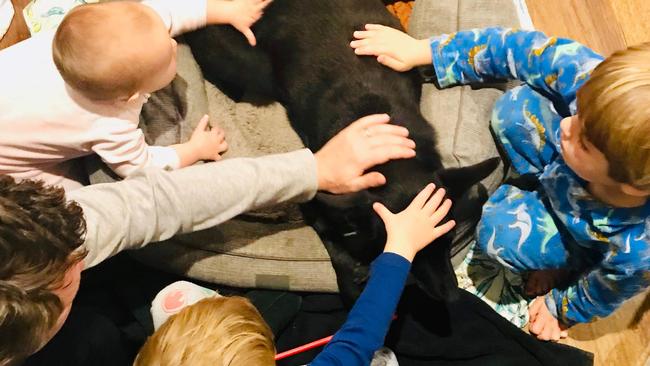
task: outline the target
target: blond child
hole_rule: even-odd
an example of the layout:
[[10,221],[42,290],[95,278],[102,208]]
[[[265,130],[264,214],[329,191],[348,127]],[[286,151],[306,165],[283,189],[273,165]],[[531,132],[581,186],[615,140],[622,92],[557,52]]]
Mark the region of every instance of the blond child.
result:
[[509,91],[497,101],[492,114],[492,127],[517,172],[536,177],[541,185],[532,192],[506,184],[500,187],[487,202],[477,229],[477,244],[485,252],[511,270],[529,274],[525,290],[531,295],[543,295],[534,301],[529,310],[531,332],[545,340],[556,340],[566,335],[565,328],[576,323],[587,322],[598,316],[607,316],[623,302],[650,285],[650,202],[650,114],[647,107],[650,103],[650,42],[620,51],[605,59],[578,43],[533,32],[497,28],[477,29],[418,41],[397,30],[379,25],[367,25],[365,31],[355,32],[351,45],[357,55],[375,55],[379,62],[398,71],[405,71],[420,65],[433,65],[440,87],[499,79],[519,79],[523,84]]
[[149,146],[137,126],[141,109],[151,93],[168,85],[176,74],[176,41],[170,37],[210,24],[230,24],[240,30],[253,46],[255,38],[250,28],[258,19],[271,0],[192,0],[188,1],[153,0],[144,2],[126,1],[82,5],[69,12],[56,31],[39,34],[0,52],[0,68],[2,72],[0,88],[0,174],[9,174],[19,179],[42,179],[48,184],[61,185],[69,190],[80,187],[80,178],[71,159],[95,153],[118,175],[125,177],[142,167],[153,166],[166,169],[174,169],[190,165],[199,160],[218,160],[227,147],[223,130],[216,128],[209,130],[207,115],[202,118],[188,142],[167,147]]
[[[161,292],[153,302],[153,312],[154,320],[162,318],[160,314],[175,312],[147,341],[141,350],[135,362],[135,366],[208,365],[220,366],[255,365],[274,365],[275,350],[271,331],[250,302],[240,297],[213,297],[195,302],[197,298],[215,294],[205,294],[185,282]],[[369,365],[373,355],[382,345],[407,278],[412,260],[419,251],[453,228],[456,223],[452,220],[439,225],[449,211],[452,201],[444,198],[445,191],[429,184],[416,196],[408,207],[398,214],[392,214],[383,204],[375,203],[373,207],[386,226],[387,240],[384,251],[372,264],[370,278],[364,290],[352,309],[346,322],[310,365],[339,365],[354,366]]]

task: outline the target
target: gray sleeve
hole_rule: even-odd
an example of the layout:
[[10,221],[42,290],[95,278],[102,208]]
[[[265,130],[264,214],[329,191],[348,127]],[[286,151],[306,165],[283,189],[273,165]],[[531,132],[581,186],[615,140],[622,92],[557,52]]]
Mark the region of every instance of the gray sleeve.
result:
[[144,169],[122,182],[92,185],[68,193],[68,199],[78,202],[83,210],[87,226],[85,245],[89,253],[85,262],[86,269],[123,250],[140,248],[149,243],[167,239],[176,234],[200,230],[220,224],[246,211],[286,201],[306,201],[314,197],[317,187],[317,177],[316,162],[312,153],[306,149],[293,152],[257,158],[237,158],[194,166],[170,172],[152,168]]

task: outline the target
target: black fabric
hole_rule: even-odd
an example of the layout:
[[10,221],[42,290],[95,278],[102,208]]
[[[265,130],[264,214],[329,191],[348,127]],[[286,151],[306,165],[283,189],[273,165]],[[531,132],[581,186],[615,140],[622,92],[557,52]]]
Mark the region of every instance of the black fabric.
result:
[[281,291],[257,290],[251,290],[244,295],[253,303],[276,336],[286,329],[291,323],[300,310],[302,305],[302,297],[298,294]]
[[[292,349],[314,341],[334,334],[343,324],[347,316],[347,311],[339,295],[333,294],[303,294],[302,299],[302,306],[289,326],[276,337],[276,348],[278,353]],[[310,362],[317,354],[321,352],[323,347],[318,347],[300,354],[278,361],[277,366],[293,366],[304,365]]]
[[437,365],[488,366],[514,366],[561,365],[580,366],[593,365],[593,355],[579,349],[551,342],[543,342],[524,332],[503,318],[484,302],[468,292],[461,290],[458,299],[448,303],[428,301],[417,287],[411,286],[405,290],[402,300],[398,309],[398,318],[394,321],[386,341],[387,346],[395,351],[401,366]]
[[[462,290],[458,299],[449,303],[429,301],[417,286],[407,286],[399,306],[398,317],[393,323],[386,342],[397,354],[401,366],[440,365],[484,366],[593,365],[592,355],[578,349],[553,343],[541,342],[512,325],[479,299]],[[81,287],[68,319],[59,333],[40,351],[28,359],[25,365],[31,366],[52,365],[129,365],[153,328],[149,307],[157,292],[169,284],[183,278],[152,269],[132,260],[128,255],[121,254],[83,273]],[[218,288],[223,295],[245,295],[253,302],[274,331],[278,353],[334,334],[346,320],[347,310],[338,294],[291,293],[276,291]],[[278,362],[279,366],[305,365],[323,349],[320,347]],[[207,287],[211,285],[198,283]]]
[[132,362],[129,356],[120,331],[113,321],[91,309],[83,307],[75,306],[71,311],[66,323],[53,339],[41,350],[32,356],[25,362],[25,366],[47,366],[55,365],[78,366],[92,365],[97,366],[113,366],[130,365]]

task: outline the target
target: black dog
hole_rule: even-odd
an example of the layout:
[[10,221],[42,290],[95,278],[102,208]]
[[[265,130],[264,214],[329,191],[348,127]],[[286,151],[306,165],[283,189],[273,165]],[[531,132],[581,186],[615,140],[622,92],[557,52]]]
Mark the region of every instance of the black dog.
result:
[[[470,167],[459,169],[443,169],[436,147],[435,132],[419,112],[420,82],[416,73],[397,73],[378,64],[374,58],[357,57],[349,46],[353,32],[367,23],[378,23],[400,28],[398,21],[388,13],[381,0],[274,0],[254,29],[259,44],[254,48],[249,46],[242,35],[229,26],[213,26],[185,35],[195,57],[206,77],[232,96],[248,91],[279,101],[286,107],[292,125],[306,146],[316,151],[348,124],[363,116],[376,113],[389,113],[393,123],[407,127],[417,146],[417,158],[393,161],[376,168],[387,177],[388,185],[347,196],[319,195],[311,207],[315,227],[325,242],[336,271],[340,290],[350,303],[358,296],[367,273],[363,268],[382,251],[386,235],[383,225],[370,206],[378,200],[394,212],[401,211],[426,184],[433,181],[439,187],[445,187],[450,198],[457,201],[472,186],[495,169],[498,161],[492,160]],[[446,236],[420,253],[413,263],[412,272],[420,287],[434,299],[447,299],[455,296],[456,282],[450,260],[451,236]],[[481,202],[475,202],[474,208],[478,213]]]

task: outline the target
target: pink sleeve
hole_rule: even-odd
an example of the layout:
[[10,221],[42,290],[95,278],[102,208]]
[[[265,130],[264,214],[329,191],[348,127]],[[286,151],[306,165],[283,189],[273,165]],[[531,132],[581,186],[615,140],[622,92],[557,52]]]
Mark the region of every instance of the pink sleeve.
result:
[[205,26],[207,21],[207,0],[148,0],[141,2],[150,7],[159,14],[163,21],[167,26],[172,37],[174,37],[185,32],[188,32]]
[[174,147],[150,146],[145,142],[143,132],[131,121],[114,118],[106,118],[96,122],[92,131],[93,135],[91,150],[99,155],[106,164],[117,174],[122,177],[127,177],[142,167],[156,167],[168,170],[178,169],[180,164],[179,157]]

